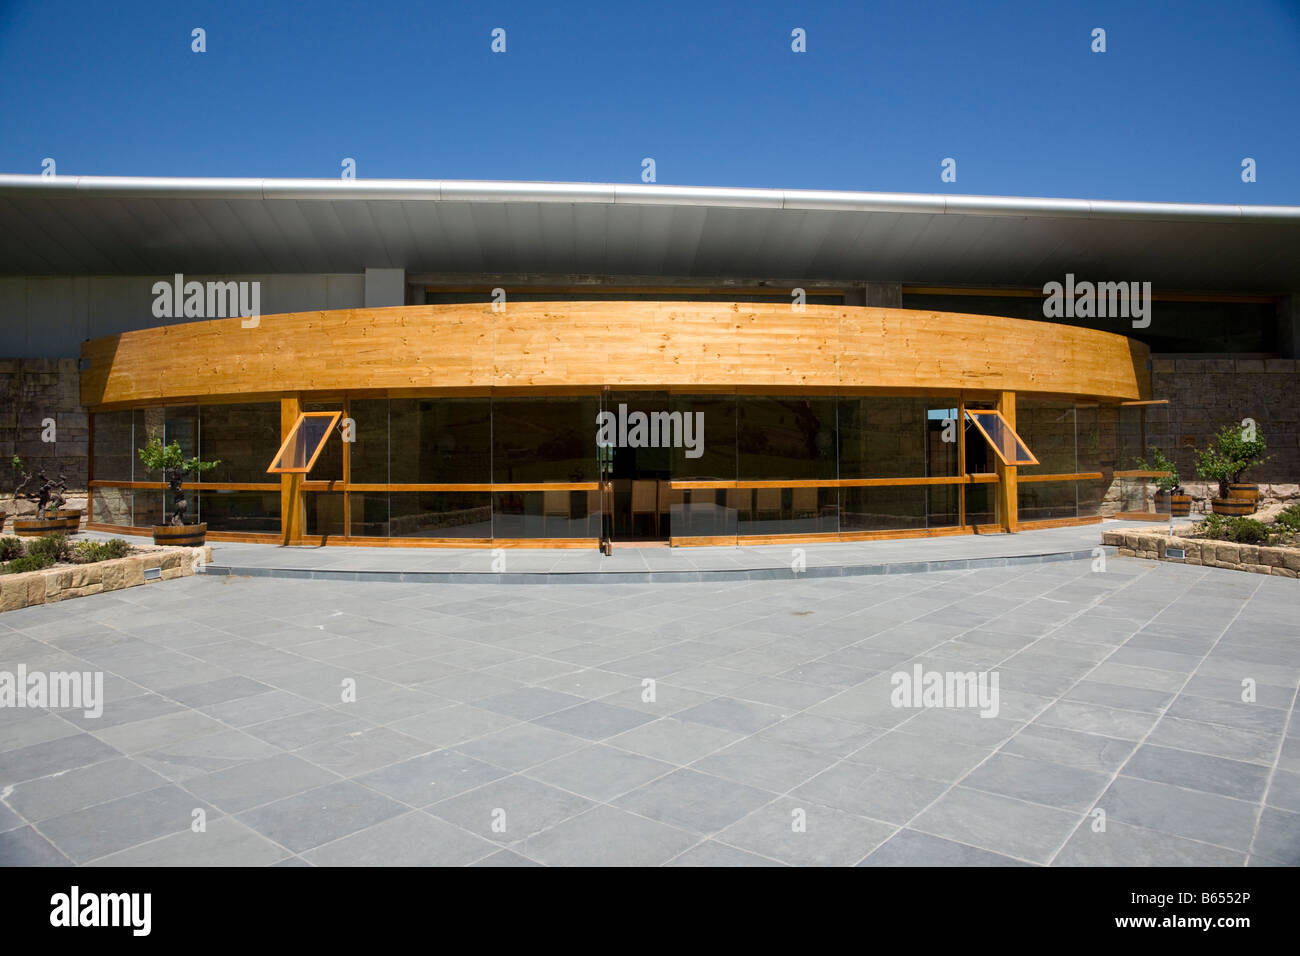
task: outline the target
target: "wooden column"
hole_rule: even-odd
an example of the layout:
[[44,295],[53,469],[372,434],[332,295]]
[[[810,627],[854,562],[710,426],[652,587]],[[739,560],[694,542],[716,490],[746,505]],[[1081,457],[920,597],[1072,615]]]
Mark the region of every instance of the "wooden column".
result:
[[[282,545],[301,544],[303,529],[303,505],[301,487],[302,474],[281,474],[281,523]],[[299,395],[295,393],[281,399],[281,443],[285,440],[301,412],[301,403]]]
[[[1006,533],[1015,533],[1018,529],[1018,506],[1017,475],[1018,469],[1014,466],[1004,465],[999,458],[996,462],[996,470],[999,480],[999,522]],[[1012,429],[1016,429],[1016,393],[1012,391],[1003,391],[998,394],[997,408]]]

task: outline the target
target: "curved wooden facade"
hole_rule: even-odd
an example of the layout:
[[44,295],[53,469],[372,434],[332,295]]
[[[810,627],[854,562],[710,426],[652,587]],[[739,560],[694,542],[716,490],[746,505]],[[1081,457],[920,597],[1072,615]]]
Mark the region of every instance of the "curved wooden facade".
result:
[[[123,333],[82,343],[81,401],[98,419],[124,410],[192,404],[278,403],[282,440],[309,403],[326,403],[346,416],[366,401],[421,398],[563,396],[649,392],[689,395],[942,397],[956,421],[965,421],[968,404],[993,409],[1014,429],[1017,394],[1037,401],[1111,405],[1149,400],[1148,349],[1122,335],[1006,317],[869,307],[707,302],[588,302],[509,303],[498,312],[489,304],[436,305],[294,313],[188,322]],[[838,494],[838,508],[863,489],[956,488],[950,526],[790,535],[672,533],[676,544],[769,543],[778,540],[843,540],[1017,529],[1018,468],[1006,461],[973,468],[962,438],[953,470],[933,474],[927,470],[793,480],[789,476],[732,474],[725,480],[660,479],[658,483],[683,509],[749,507],[755,516],[767,506],[815,516],[827,507],[817,495]],[[548,475],[540,485],[515,477],[472,482],[368,483],[354,479],[351,447],[343,447],[341,480],[270,474],[265,481],[196,482],[197,491],[279,493],[279,534],[226,536],[289,543],[413,543],[411,539],[377,537],[372,533],[312,534],[303,516],[309,495],[340,495],[342,527],[351,529],[365,494],[448,493],[545,496],[541,516],[610,515],[617,482],[594,474],[572,479]],[[423,544],[465,546],[594,546],[594,538],[503,537],[493,524],[489,538],[422,538]],[[94,515],[95,489],[130,494],[158,490],[157,483],[97,475],[92,458],[92,527],[129,532]],[[1061,486],[1103,481],[1102,468],[1059,467],[1018,479]],[[972,516],[967,498],[983,487],[996,497],[977,513],[996,513],[991,523]],[[1062,523],[1101,520],[1083,513]]]
[[1019,392],[1113,401],[1149,399],[1148,348],[1121,335],[1067,326],[993,316],[864,307],[809,305],[797,312],[788,304],[635,302],[511,303],[498,313],[489,305],[436,305],[264,315],[256,322],[234,318],[173,324],[87,341],[82,348],[81,401],[87,408],[254,395],[375,390],[592,387],[692,389],[802,389]]

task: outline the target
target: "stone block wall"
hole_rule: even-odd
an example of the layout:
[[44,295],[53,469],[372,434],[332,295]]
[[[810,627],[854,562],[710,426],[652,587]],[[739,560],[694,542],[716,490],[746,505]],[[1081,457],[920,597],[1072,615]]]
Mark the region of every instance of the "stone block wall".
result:
[[[26,468],[33,473],[44,466],[48,477],[55,478],[61,471],[67,482],[69,507],[84,507],[88,460],[89,416],[79,403],[79,377],[76,359],[0,359],[0,506],[9,509],[15,474],[9,464],[14,455],[21,457]],[[54,419],[53,442],[44,441],[45,419]],[[18,510],[32,510],[29,503]]]

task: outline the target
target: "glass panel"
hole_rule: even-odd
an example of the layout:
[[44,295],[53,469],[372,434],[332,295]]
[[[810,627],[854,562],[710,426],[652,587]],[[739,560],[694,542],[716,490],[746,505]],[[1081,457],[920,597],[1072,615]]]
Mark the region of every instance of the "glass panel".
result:
[[737,496],[739,505],[738,532],[741,535],[832,533],[839,530],[838,515],[838,488],[794,487],[779,488],[739,489]]
[[1033,448],[1033,454],[1038,460],[1038,464],[1025,466],[1025,474],[1071,474],[1080,470],[1077,466],[1075,408],[1071,403],[1025,399],[1019,399],[1016,410],[1017,430],[1022,440]]
[[957,475],[956,408],[949,408],[944,400],[904,397],[850,397],[838,401],[839,444],[839,478],[903,478]]
[[738,519],[742,513],[748,518],[751,492],[732,489],[673,490],[670,497],[671,533],[676,536],[692,537],[715,536],[735,536],[738,532]]
[[198,454],[199,436],[199,412],[197,406],[171,406],[164,409],[164,419],[163,442],[169,444],[174,441],[178,442],[184,456],[188,458]]
[[[491,494],[486,492],[414,492],[410,493],[394,493],[389,496],[390,524],[389,535],[393,537],[446,537],[491,538],[492,531]],[[354,500],[354,528],[356,519]]]
[[1039,463],[999,412],[991,410],[973,410],[967,409],[967,416],[988,442],[993,451],[1007,465],[1033,465]]
[[[350,450],[350,481],[358,483],[383,484],[389,482],[389,403],[387,399],[371,400],[354,400],[349,403],[348,413],[355,423],[354,441]],[[354,534],[363,533],[355,530]]]
[[219,460],[221,464],[203,477],[203,481],[251,483],[268,481],[266,463],[276,452],[281,444],[280,429],[280,408],[277,402],[219,405],[204,405],[199,410],[201,457],[205,460]]
[[914,530],[926,528],[929,499],[927,486],[901,486],[897,487],[852,487],[840,489],[841,500],[840,531]]
[[132,523],[133,527],[148,527],[164,524],[164,496],[167,500],[166,504],[169,510],[171,503],[171,495],[160,490],[137,490],[132,491],[133,508]]
[[539,538],[598,537],[600,533],[600,504],[598,491],[530,491],[492,494],[492,533],[495,538]]
[[[494,399],[492,403],[492,479],[493,483],[577,482],[597,480],[596,430],[600,399],[594,396],[511,399]],[[523,515],[524,505],[514,502],[510,514]]]
[[197,509],[197,519],[207,523],[209,531],[275,534],[280,533],[280,493],[276,491],[220,491],[207,490],[199,492],[189,492],[192,509]]
[[928,506],[927,519],[927,528],[956,526],[960,524],[960,515],[958,509],[960,486],[951,485],[926,486]]
[[1020,521],[1044,520],[1075,517],[1077,513],[1077,499],[1075,482],[1070,481],[1050,482],[1018,483],[1017,487],[1018,499],[1018,516]]
[[734,480],[736,476],[736,397],[731,395],[695,395],[675,394],[670,396],[669,408],[682,416],[684,426],[686,416],[694,416],[693,436],[698,431],[700,444],[699,455],[692,457],[691,449],[683,447],[673,449],[671,464],[671,477],[680,480]]
[[[965,487],[964,491],[966,499],[966,522],[968,526],[985,525],[997,523],[997,484],[972,484]],[[979,442],[982,447],[987,448],[984,442]]]
[[1103,496],[1105,488],[1103,481],[1093,480],[1076,482],[1077,511],[1078,517],[1093,517],[1101,514]]
[[95,522],[99,523],[132,526],[132,493],[131,489],[106,488],[93,488],[92,510]]
[[[136,460],[133,442],[133,411],[127,411],[94,414],[94,470],[93,479],[127,481],[133,480],[133,470]],[[96,520],[104,520],[96,514]]]
[[[322,439],[317,459],[313,465],[309,456],[307,460],[310,466],[307,480],[319,481],[342,480],[343,443],[339,437],[329,440],[329,431],[334,429],[332,425]],[[303,403],[302,410],[313,415],[330,414],[341,417],[340,403],[336,401],[327,403]]]
[[836,445],[836,404],[834,398],[801,398],[739,395],[737,401],[737,477],[742,480],[779,480],[834,479],[838,477]]
[[[492,403],[486,398],[456,399],[433,399],[393,399],[388,404],[389,481],[400,484],[471,483],[491,483]],[[386,479],[359,478],[354,456],[353,481],[382,481]],[[594,412],[589,434],[594,427]]]
[[[331,480],[331,469],[327,464],[323,469],[313,466],[313,460],[322,450],[322,445],[326,444],[341,412],[324,412],[304,413],[295,424],[284,444],[268,469],[266,473],[306,473],[310,466],[312,480]],[[341,477],[341,456],[338,467],[339,473],[335,478]],[[317,460],[317,465],[325,458],[323,454]],[[332,443],[337,451],[341,443]]]
[[305,533],[311,535],[343,536],[344,531],[344,494],[334,492],[309,492],[304,495]]

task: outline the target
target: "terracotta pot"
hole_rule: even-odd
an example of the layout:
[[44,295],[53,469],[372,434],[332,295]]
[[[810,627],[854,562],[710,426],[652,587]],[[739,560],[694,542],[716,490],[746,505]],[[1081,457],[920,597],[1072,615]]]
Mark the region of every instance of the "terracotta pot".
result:
[[1235,499],[1242,499],[1257,503],[1260,497],[1260,492],[1258,484],[1254,483],[1231,483],[1229,486],[1229,497]]
[[37,537],[52,533],[72,534],[77,532],[80,522],[80,516],[74,517],[36,518],[14,518],[14,534],[25,537]]
[[177,526],[171,525],[152,526],[154,544],[162,546],[184,546],[191,547],[205,545],[206,522]]
[[1191,496],[1187,494],[1176,494],[1157,492],[1155,498],[1157,510],[1162,512],[1167,509],[1169,514],[1173,517],[1185,517],[1190,515],[1191,505]]
[[1212,509],[1215,514],[1230,516],[1247,516],[1255,512],[1255,502],[1246,499],[1232,498],[1213,498],[1212,503]]

